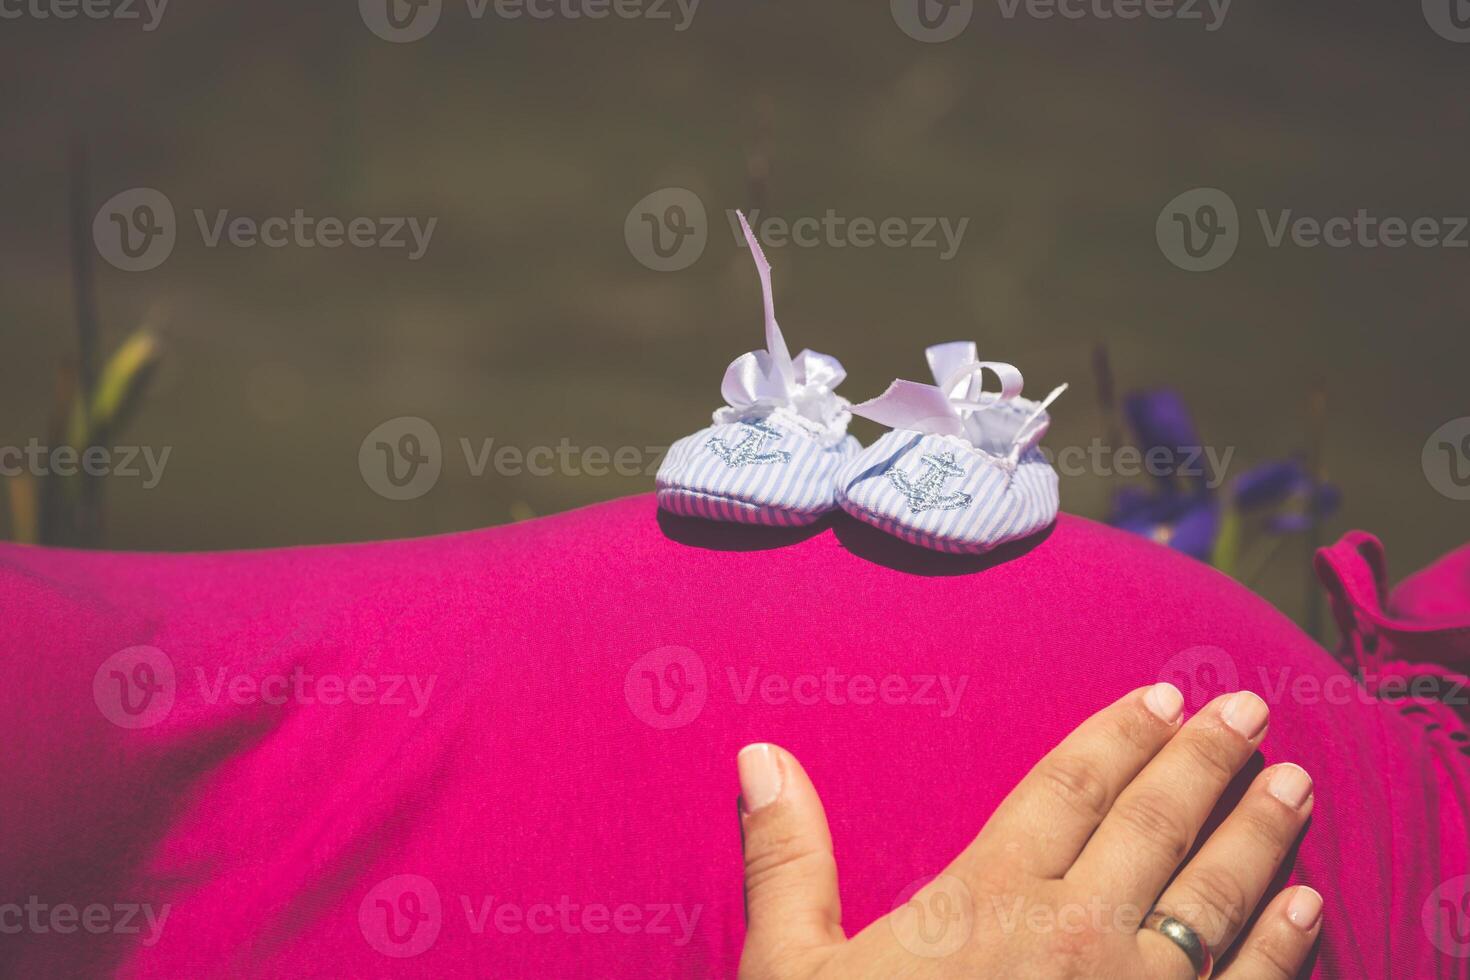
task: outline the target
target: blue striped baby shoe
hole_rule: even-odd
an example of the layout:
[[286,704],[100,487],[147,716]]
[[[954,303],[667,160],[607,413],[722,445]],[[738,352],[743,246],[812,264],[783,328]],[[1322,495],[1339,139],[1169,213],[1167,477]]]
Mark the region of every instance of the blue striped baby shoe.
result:
[[[1062,384],[1040,403],[1021,398],[1023,375],[1010,364],[978,361],[974,343],[958,342],[929,347],[926,354],[937,385],[897,380],[879,397],[852,407],[852,412],[893,428],[844,466],[838,477],[838,502],[850,514],[904,540],[941,552],[976,554],[1037,532],[1054,521],[1058,508],[1058,476],[1037,445],[1049,426],[1048,406],[1067,388]],[[1000,380],[1000,392],[984,392],[982,376],[988,370]]]
[[770,267],[743,214],[738,215],[758,271],[763,291],[766,349],[744,354],[729,365],[720,390],[727,404],[714,413],[713,424],[672,444],[656,475],[657,501],[664,510],[680,515],[755,524],[791,526],[810,524],[835,507],[835,483],[838,469],[862,448],[847,432],[851,404],[833,391],[846,376],[841,363],[831,356],[805,350],[792,359],[774,315]]

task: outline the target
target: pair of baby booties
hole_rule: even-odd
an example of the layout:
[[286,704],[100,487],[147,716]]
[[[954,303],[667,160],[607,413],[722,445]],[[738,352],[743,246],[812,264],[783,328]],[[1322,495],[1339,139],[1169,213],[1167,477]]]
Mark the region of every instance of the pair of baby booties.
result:
[[[743,213],[739,219],[757,267],[763,291],[766,349],[741,355],[726,370],[721,391],[727,404],[714,413],[712,425],[673,443],[656,476],[658,505],[673,514],[749,524],[796,526],[811,524],[836,507],[909,543],[944,552],[975,555],[1050,526],[1058,511],[1058,477],[1038,446],[1050,423],[1046,408],[1066,389],[1064,384],[1039,403],[1021,397],[1023,377],[1013,365],[979,360],[974,342],[952,342],[929,347],[926,352],[935,385],[896,379],[882,395],[854,406],[834,391],[846,374],[837,358],[805,349],[793,359],[775,318],[769,265]],[[853,413],[892,429],[865,449],[846,429]],[[982,375],[988,370],[1000,380],[999,392],[984,391]]]

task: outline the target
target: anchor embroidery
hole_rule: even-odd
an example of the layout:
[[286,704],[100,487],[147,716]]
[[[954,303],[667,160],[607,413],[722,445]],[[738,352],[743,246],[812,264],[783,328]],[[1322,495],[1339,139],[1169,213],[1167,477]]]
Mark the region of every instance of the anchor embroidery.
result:
[[969,505],[972,499],[971,495],[962,491],[942,492],[946,479],[964,476],[966,471],[956,464],[954,452],[925,454],[922,459],[926,465],[924,471],[914,480],[909,475],[896,469],[889,469],[886,474],[895,487],[909,500],[909,510],[915,514],[931,510],[950,510],[963,508]]
[[783,434],[761,419],[741,420],[739,424],[748,430],[744,438],[732,446],[719,437],[711,437],[707,445],[710,450],[724,461],[726,465],[733,468],[754,464],[788,462],[791,458],[791,452],[779,450],[763,452],[765,446],[771,439],[779,439]]

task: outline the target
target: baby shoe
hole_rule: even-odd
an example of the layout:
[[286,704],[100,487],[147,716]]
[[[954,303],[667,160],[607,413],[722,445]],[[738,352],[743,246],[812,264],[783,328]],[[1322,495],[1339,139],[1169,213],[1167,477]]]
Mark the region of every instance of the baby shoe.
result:
[[767,349],[748,353],[731,362],[720,389],[727,405],[714,412],[712,425],[672,444],[656,475],[657,499],[661,508],[676,514],[745,523],[790,526],[810,524],[835,507],[836,476],[839,468],[862,448],[847,432],[851,404],[832,390],[846,377],[841,363],[831,356],[805,350],[792,359],[774,315],[770,267],[743,214],[738,216],[761,280]]
[[[1021,398],[1023,375],[1011,364],[978,361],[974,343],[958,342],[932,346],[925,352],[937,385],[897,380],[881,396],[851,407],[852,412],[893,428],[844,466],[838,477],[838,503],[853,516],[911,543],[948,553],[982,553],[1047,527],[1058,511],[1058,475],[1037,446],[1050,424],[1046,409],[1067,387],[1062,384],[1040,403]],[[989,370],[1000,380],[1000,392],[985,392],[982,373]]]

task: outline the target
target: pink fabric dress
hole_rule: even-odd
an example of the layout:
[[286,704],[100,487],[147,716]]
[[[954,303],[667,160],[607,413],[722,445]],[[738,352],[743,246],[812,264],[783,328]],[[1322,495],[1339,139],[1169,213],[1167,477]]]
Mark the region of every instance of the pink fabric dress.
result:
[[[1292,759],[1316,778],[1313,824],[1280,881],[1313,884],[1327,899],[1324,935],[1308,973],[1319,978],[1464,978],[1470,975],[1470,763],[1457,714],[1363,695],[1336,660],[1260,599],[1210,568],[1147,542],[1068,515],[1042,535],[980,559],[922,552],[839,515],[805,530],[756,529],[661,517],[644,495],[523,524],[420,540],[226,554],[140,555],[0,547],[0,716],[8,722],[0,770],[0,972],[13,976],[650,978],[734,976],[744,927],[733,755],[747,741],[776,740],[804,760],[829,810],[849,931],[881,915],[962,849],[1020,776],[1083,718],[1129,689],[1164,678],[1180,684],[1191,710],[1224,688],[1249,687],[1270,701],[1274,716],[1259,764]],[[1446,585],[1411,609],[1386,610],[1380,582],[1339,551],[1353,581],[1336,594],[1340,622],[1373,610],[1417,637],[1416,664],[1443,655],[1427,634],[1465,635],[1470,599]]]

